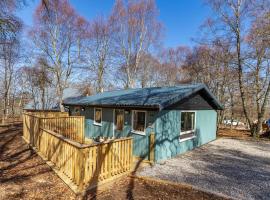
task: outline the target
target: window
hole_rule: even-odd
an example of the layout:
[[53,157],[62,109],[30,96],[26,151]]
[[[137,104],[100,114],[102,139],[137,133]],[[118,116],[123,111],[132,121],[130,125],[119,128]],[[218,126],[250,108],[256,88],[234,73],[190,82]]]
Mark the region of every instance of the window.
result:
[[99,125],[101,125],[102,119],[102,109],[100,108],[95,108],[94,111],[94,124]]
[[193,111],[183,111],[185,112],[181,112],[181,128],[180,137],[180,141],[191,139],[195,137],[195,112]]
[[73,115],[76,116],[80,116],[80,108],[81,107],[78,106],[74,107],[74,110]]
[[116,109],[115,112],[115,130],[122,131],[124,126],[124,110],[118,109]]
[[141,134],[145,134],[144,131],[145,133],[146,117],[146,112],[144,111],[133,111],[133,119],[132,119],[133,121],[132,126],[133,132]]

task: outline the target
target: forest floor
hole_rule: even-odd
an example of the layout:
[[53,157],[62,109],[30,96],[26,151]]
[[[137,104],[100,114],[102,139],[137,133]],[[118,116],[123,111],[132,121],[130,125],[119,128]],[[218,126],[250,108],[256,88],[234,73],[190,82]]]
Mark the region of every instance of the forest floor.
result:
[[[51,169],[34,151],[29,148],[22,138],[22,124],[17,124],[13,126],[0,127],[0,199],[76,199],[75,195],[69,188]],[[86,195],[85,199],[180,199],[201,200],[224,199],[224,198],[202,191],[197,190],[190,186],[179,184],[173,184],[165,183],[153,180],[142,179],[129,176],[130,177],[125,177],[99,189],[95,192],[92,191]]]
[[232,128],[232,129],[225,127],[221,127],[223,128],[219,128],[218,135],[218,137],[224,137],[236,139],[253,140],[270,140],[270,132],[266,132],[262,134],[257,138],[253,138],[249,130],[243,129],[236,129]]

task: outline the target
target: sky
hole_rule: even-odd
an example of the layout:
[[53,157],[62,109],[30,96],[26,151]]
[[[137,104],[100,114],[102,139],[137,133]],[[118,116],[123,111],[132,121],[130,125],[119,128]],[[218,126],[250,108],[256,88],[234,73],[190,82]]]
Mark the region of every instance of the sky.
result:
[[[159,12],[159,19],[164,27],[162,40],[165,47],[175,47],[181,45],[189,46],[193,46],[194,44],[191,39],[197,36],[200,30],[199,28],[206,18],[210,16],[211,11],[205,4],[204,6],[203,0],[156,0],[157,5]],[[90,20],[100,15],[108,15],[110,12],[114,4],[114,0],[70,0],[71,4],[80,15]],[[21,9],[18,13],[18,17],[22,19],[26,27],[32,25],[32,20],[33,14],[40,0],[29,0],[27,5]]]

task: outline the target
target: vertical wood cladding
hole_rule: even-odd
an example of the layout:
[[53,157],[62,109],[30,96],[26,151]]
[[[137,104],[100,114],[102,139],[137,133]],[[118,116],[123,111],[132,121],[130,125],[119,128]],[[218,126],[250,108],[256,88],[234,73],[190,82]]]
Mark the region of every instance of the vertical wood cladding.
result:
[[182,100],[167,108],[167,109],[172,110],[170,109],[183,110],[208,110],[217,109],[214,103],[212,103],[211,99],[203,92],[198,92],[187,98]]

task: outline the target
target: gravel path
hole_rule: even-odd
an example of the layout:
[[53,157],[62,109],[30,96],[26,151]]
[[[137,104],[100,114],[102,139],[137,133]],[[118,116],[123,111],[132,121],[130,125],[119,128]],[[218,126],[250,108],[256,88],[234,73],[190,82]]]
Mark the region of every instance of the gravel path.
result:
[[181,183],[185,183],[193,185],[202,189],[229,196],[236,199],[244,199],[251,200],[255,199],[268,200],[270,199],[270,142],[266,141],[249,141],[224,138],[219,139],[201,147],[172,159],[167,160],[165,164],[157,164],[152,167],[145,167],[137,174],[141,176],[147,176]]

